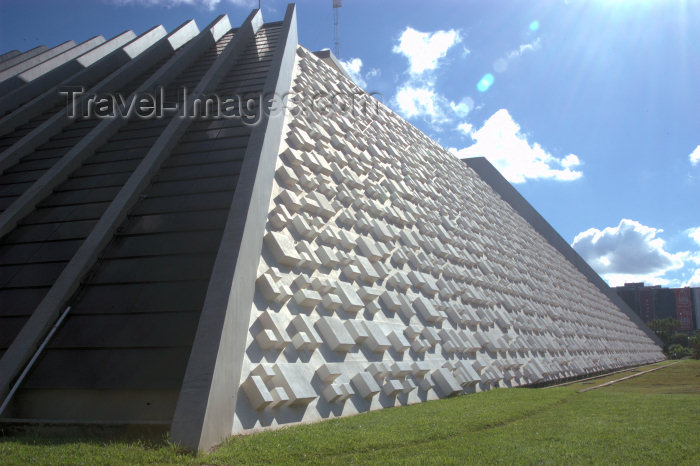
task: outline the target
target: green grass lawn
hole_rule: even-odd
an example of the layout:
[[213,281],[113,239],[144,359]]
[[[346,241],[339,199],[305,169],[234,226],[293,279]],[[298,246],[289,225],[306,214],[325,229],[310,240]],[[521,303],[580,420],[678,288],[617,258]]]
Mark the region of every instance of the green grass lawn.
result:
[[700,361],[684,360],[678,364],[600,389],[579,393],[580,389],[630,375],[631,371],[593,381],[546,389],[498,389],[483,393],[368,413],[351,417],[231,439],[213,453],[194,457],[164,442],[106,441],[69,439],[45,439],[34,437],[6,437],[0,439],[0,464],[104,464],[147,463],[228,464],[255,463],[429,463],[490,464],[494,463],[581,464],[700,464]]

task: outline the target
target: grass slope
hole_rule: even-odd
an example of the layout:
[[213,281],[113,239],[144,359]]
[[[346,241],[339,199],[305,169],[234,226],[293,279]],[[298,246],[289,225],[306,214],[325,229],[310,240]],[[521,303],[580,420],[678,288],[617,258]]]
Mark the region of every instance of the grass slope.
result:
[[79,464],[174,463],[197,464],[290,463],[344,464],[354,463],[466,463],[611,464],[700,464],[700,458],[700,361],[686,360],[676,365],[603,388],[580,394],[578,390],[631,374],[627,372],[589,382],[547,389],[498,389],[487,392],[393,409],[382,410],[342,419],[233,438],[211,454],[193,457],[165,442],[102,442],[98,440],[58,439],[48,440],[35,437],[7,437],[0,439],[0,464]]

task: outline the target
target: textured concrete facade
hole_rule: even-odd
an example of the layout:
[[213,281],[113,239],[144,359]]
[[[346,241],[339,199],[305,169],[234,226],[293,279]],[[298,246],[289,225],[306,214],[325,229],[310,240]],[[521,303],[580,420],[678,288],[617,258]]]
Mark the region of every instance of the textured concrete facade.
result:
[[[32,81],[15,81],[0,103],[0,422],[161,426],[170,430],[172,439],[194,449],[208,449],[233,434],[340,416],[482,390],[544,383],[663,359],[657,340],[627,315],[628,309],[539,216],[484,160],[460,161],[355,85],[330,53],[311,53],[298,45],[295,6],[289,5],[282,21],[265,23],[257,9],[236,29],[224,14],[200,31],[191,20],[169,34],[159,26],[137,37],[132,32],[85,47],[71,43],[0,55],[1,76],[36,75]],[[132,98],[160,87],[170,102],[188,106],[212,94],[245,98],[250,115],[146,118],[68,119],[59,87],[83,83],[93,93],[122,93]],[[53,57],[63,57],[39,69],[25,73]],[[268,109],[262,97],[274,97]]]
[[[234,433],[365,411],[502,386],[517,386],[556,380],[663,359],[660,349],[650,338],[467,165],[457,159],[392,112],[363,94],[349,79],[302,48],[298,51],[293,89],[298,104],[287,117],[286,138],[280,150],[261,259],[241,381],[245,397],[238,400]],[[337,108],[319,104],[318,95],[337,96]],[[340,108],[353,102],[346,97],[355,96],[354,107]]]

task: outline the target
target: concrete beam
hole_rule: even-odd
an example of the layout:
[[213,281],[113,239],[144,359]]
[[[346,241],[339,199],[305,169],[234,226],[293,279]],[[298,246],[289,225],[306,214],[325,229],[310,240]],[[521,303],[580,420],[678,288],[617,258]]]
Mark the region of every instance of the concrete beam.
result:
[[[208,450],[231,434],[240,379],[247,331],[255,286],[256,273],[270,198],[275,165],[282,136],[284,121],[283,114],[272,118],[263,118],[251,133],[212,273],[193,346],[171,428],[171,439],[193,450]],[[295,4],[290,4],[287,8],[282,28],[280,42],[274,56],[263,91],[266,96],[280,96],[289,91],[298,41]]]
[[[60,160],[7,208],[0,216],[0,238],[10,232],[24,216],[31,212],[42,199],[46,196],[89,156],[98,147],[127,123],[127,119],[116,118],[103,120]],[[129,101],[139,94],[151,90],[155,85],[168,83],[191,63],[207,46],[216,41],[214,34],[210,28],[202,31],[197,38],[190,42],[182,53],[174,56],[154,74],[137,88],[129,98]],[[228,24],[228,19],[225,15],[219,17],[213,24],[221,22]],[[0,162],[0,169],[7,169],[4,157]],[[113,85],[119,83],[111,81]]]
[[0,71],[3,71],[7,69],[44,52],[48,50],[48,47],[42,45],[23,53],[21,53],[5,60],[0,64]]
[[[135,76],[134,69],[122,67],[127,63],[153,46],[167,34],[163,26],[157,26],[131,41],[124,46],[113,51],[106,56],[89,67],[81,70],[31,100],[26,98],[16,99],[15,93],[23,92],[23,87],[0,101],[0,114],[7,112],[22,102],[26,102],[8,114],[0,120],[0,135],[6,134],[43,112],[61,102],[64,98],[59,92],[59,86],[79,85],[88,88],[92,87],[87,93],[99,92],[100,84],[94,84],[116,70],[120,75],[120,82],[127,82]],[[47,140],[42,139],[42,135],[52,135],[56,132],[44,133],[46,121],[15,144],[24,147],[22,156]],[[145,67],[163,57],[156,57],[155,53],[149,59],[142,62]],[[163,41],[160,53],[168,53],[172,50]],[[60,118],[65,126],[70,124],[71,120]],[[197,31],[187,36],[187,41],[196,35]],[[88,60],[93,59],[96,55],[89,51],[90,56]],[[4,152],[8,153],[15,149],[9,148]],[[65,116],[61,108],[60,115]],[[0,162],[0,171],[4,168]]]
[[0,81],[0,93],[5,94],[18,87],[46,73],[101,44],[106,40],[101,36],[96,36],[80,44],[70,48],[50,58],[43,60],[29,68]]
[[20,51],[15,49],[16,50],[9,51],[0,55],[0,65],[4,63],[4,62],[21,54],[21,52]]
[[[127,31],[95,47],[86,53],[61,65],[49,72],[34,78],[26,76],[36,68],[33,68],[13,78],[23,80],[28,77],[26,84],[22,84],[16,89],[10,92],[0,100],[0,114],[4,114],[28,101],[47,90],[55,92],[53,85],[74,77],[79,73],[134,39],[136,35],[131,31]],[[78,79],[73,82],[82,84]],[[102,70],[106,72],[110,70]]]
[[[128,54],[146,50],[145,52],[119,68],[86,92],[77,102],[78,107],[92,94],[115,89],[122,84],[129,81],[143,72],[155,62],[159,61],[176,50],[171,47],[173,43],[182,45],[197,35],[199,31],[194,21],[189,21],[165,38],[157,40],[160,35],[160,26],[150,31],[129,44],[129,52],[122,50],[125,55],[118,61],[130,59]],[[65,127],[74,121],[65,117],[65,109],[61,110],[4,151],[0,156],[0,173],[16,163],[23,157],[47,141]],[[19,121],[26,121],[47,107],[43,97],[53,106],[63,97],[55,93],[44,94],[0,121],[0,128],[4,129],[16,126]],[[84,73],[93,73],[89,69]]]

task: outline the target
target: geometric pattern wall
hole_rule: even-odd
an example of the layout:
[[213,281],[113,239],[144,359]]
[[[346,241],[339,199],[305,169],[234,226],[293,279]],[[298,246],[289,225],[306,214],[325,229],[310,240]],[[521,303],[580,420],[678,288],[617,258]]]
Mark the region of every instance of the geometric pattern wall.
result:
[[[256,9],[236,28],[224,14],[202,30],[191,20],[169,33],[160,25],[138,36],[130,31],[118,36],[0,55],[0,424],[159,425],[176,442],[192,449],[210,449],[228,436],[501,387],[532,385],[661,360],[663,356],[658,340],[584,262],[484,159],[461,161],[355,85],[329,51],[312,53],[298,45],[295,5],[290,4],[282,21],[265,23]],[[154,118],[137,115],[68,118],[71,106],[59,91],[77,86],[86,90],[76,104],[82,109],[93,96],[121,94],[128,104],[148,92],[162,97],[167,107],[191,108],[214,95],[239,99],[237,113],[220,116],[167,113]]]
[[336,108],[325,108],[332,98],[314,100],[314,96],[357,96],[363,93],[351,80],[299,46],[292,88],[298,100],[287,121],[285,142],[280,149],[257,281],[256,299],[251,313],[242,378],[246,398],[239,398],[234,432],[353,413],[503,386],[509,387],[559,379],[663,359],[659,347],[466,165],[381,104],[368,100],[335,99]]

